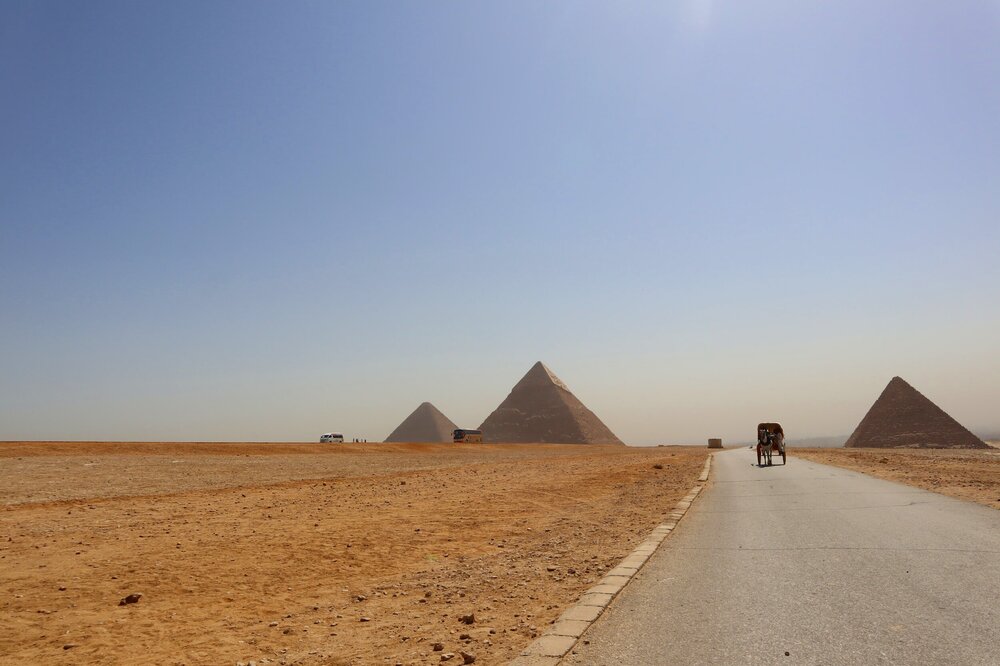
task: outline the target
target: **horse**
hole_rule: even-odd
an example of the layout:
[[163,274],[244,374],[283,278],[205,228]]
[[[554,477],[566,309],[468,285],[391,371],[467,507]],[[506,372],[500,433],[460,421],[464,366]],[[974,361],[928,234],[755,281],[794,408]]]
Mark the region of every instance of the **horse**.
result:
[[758,433],[758,465],[771,465],[773,441],[773,434],[766,430],[760,430]]

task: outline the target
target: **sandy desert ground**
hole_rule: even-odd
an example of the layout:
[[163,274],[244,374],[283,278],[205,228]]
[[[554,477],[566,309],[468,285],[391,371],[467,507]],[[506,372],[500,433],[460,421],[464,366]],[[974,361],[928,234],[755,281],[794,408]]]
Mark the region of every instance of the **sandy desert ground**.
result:
[[[133,664],[439,664],[443,654],[454,653],[451,664],[463,662],[462,651],[475,656],[477,664],[499,664],[509,659],[642,539],[693,485],[708,453],[706,449],[528,445],[383,445],[0,443],[0,640],[0,663]],[[124,596],[141,592],[138,603],[118,606]]]
[[803,449],[790,449],[790,454],[821,463],[835,465],[889,480],[908,484],[960,499],[972,501],[1000,509],[1000,450],[897,449],[833,448]]

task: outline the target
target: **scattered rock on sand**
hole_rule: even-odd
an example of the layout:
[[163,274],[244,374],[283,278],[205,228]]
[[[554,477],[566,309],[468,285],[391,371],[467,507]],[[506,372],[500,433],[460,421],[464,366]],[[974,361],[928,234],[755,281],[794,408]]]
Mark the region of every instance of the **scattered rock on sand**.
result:
[[476,661],[476,657],[474,654],[463,651],[459,651],[461,656],[464,664],[471,664]]
[[121,599],[118,605],[123,606],[136,603],[143,597],[142,593],[132,593]]
[[[287,661],[324,659],[318,656],[306,656],[307,650],[352,643],[360,646],[355,658],[364,663],[380,661],[389,666],[398,658],[405,663],[436,663],[449,645],[460,650],[441,666],[469,663],[461,652],[475,656],[473,664],[496,663],[508,656],[514,656],[526,640],[528,621],[544,627],[557,613],[563,595],[578,596],[577,588],[596,581],[601,576],[594,565],[607,562],[614,566],[619,558],[617,551],[604,549],[589,538],[588,520],[580,516],[577,501],[554,499],[555,506],[545,503],[544,507],[512,514],[506,531],[497,531],[491,523],[481,526],[468,524],[463,518],[477,506],[466,507],[461,499],[474,495],[475,485],[463,475],[456,475],[449,469],[439,474],[422,471],[414,472],[414,484],[397,489],[398,478],[379,481],[382,494],[370,495],[365,481],[343,481],[337,492],[348,496],[356,492],[355,501],[371,507],[390,506],[404,515],[403,525],[391,525],[396,530],[378,534],[369,546],[367,540],[358,547],[367,552],[356,559],[337,551],[338,538],[331,546],[323,539],[300,542],[303,551],[324,545],[330,558],[316,564],[325,575],[333,565],[334,581],[344,581],[323,591],[324,602],[317,607],[310,590],[294,584],[287,596],[279,583],[274,593],[284,600],[273,605],[261,593],[263,583],[256,577],[261,573],[240,558],[226,569],[225,559],[207,550],[204,561],[220,568],[219,587],[215,590],[199,590],[184,579],[154,591],[155,602],[147,602],[142,611],[115,611],[108,607],[103,610],[102,621],[125,620],[125,612],[134,619],[156,609],[158,615],[176,611],[182,617],[187,604],[227,602],[223,612],[198,618],[199,631],[216,636],[242,637],[246,642],[237,648],[242,654],[232,654],[234,645],[221,644],[207,654],[206,662],[232,664],[241,657],[245,665],[253,650],[274,658],[266,662],[274,666],[283,658],[278,646],[288,646]],[[200,517],[221,512],[224,504],[226,521],[237,527],[245,523],[234,519],[244,515],[258,516],[267,509],[286,523],[275,529],[303,529],[291,532],[298,539],[312,538],[315,516],[322,516],[324,525],[332,507],[341,497],[317,491],[311,483],[304,485],[292,484],[296,494],[287,496],[268,487],[253,491],[253,503],[242,502],[234,510],[218,500],[219,494],[181,494],[171,512],[181,516],[177,524],[169,523],[157,537],[159,550],[140,553],[134,561],[119,552],[115,556],[96,560],[95,578],[109,588],[105,601],[111,603],[114,592],[135,585],[127,580],[135,576],[148,577],[150,566],[164,553],[169,558],[179,538],[186,549],[190,543],[194,554],[184,557],[197,565],[202,563],[197,553],[216,524],[199,522]],[[54,629],[50,636],[67,639],[86,630],[87,620],[80,626],[81,615],[68,609],[71,602],[86,604],[89,594],[73,580],[74,591],[51,595],[52,573],[36,576],[48,609],[57,610],[50,600],[59,599],[58,614],[44,617]],[[517,469],[505,461],[495,473],[491,464],[480,467],[478,479],[490,475],[481,485],[485,489],[510,486],[515,490],[522,489],[519,478],[525,475],[524,488],[550,487],[548,465],[532,463],[531,468]],[[441,559],[423,565],[410,576],[410,560],[389,579],[382,567],[390,560],[375,559],[406,552],[413,539],[413,528],[420,523],[405,525],[409,519],[427,521],[432,540],[424,548]],[[570,483],[572,475],[562,474],[559,489],[573,496],[590,488],[588,477],[603,478],[610,454],[601,449],[583,464],[573,455],[573,468],[583,481]],[[613,489],[627,478],[635,480],[635,487],[660,494],[666,486],[652,484],[674,476],[673,465],[666,465],[672,475],[648,475],[648,458],[626,459],[628,476],[607,481],[608,488]],[[269,532],[263,531],[251,519],[242,537],[248,539],[249,547],[230,552],[247,550],[250,559],[269,549]],[[500,559],[480,558],[480,552],[491,537],[496,541],[509,538],[507,553]],[[559,584],[550,581],[562,578],[563,573],[543,575],[550,564],[558,571],[565,573],[575,566],[587,579]],[[353,603],[379,613],[379,630],[367,629],[369,622],[361,622]],[[176,659],[175,647],[150,645],[149,661]],[[608,490],[613,496],[608,508],[594,504],[601,517],[619,515],[620,492]],[[40,663],[52,657],[51,649],[59,645],[56,639],[48,648],[40,642],[39,652],[24,663]],[[121,516],[111,514],[107,519],[125,522],[134,510],[135,500],[122,501]],[[125,653],[146,624],[132,626],[133,634],[114,647]],[[626,533],[635,533],[644,518],[635,518],[630,510],[623,521]],[[452,533],[433,520],[439,516],[443,519],[454,517],[459,529]],[[461,559],[456,566],[445,568],[440,544],[448,544],[452,561]],[[629,484],[627,498],[637,505],[644,504],[645,495],[632,492],[633,485]],[[33,613],[38,603],[33,600],[35,607],[27,606],[32,617],[24,617],[25,624],[38,623],[43,618]],[[449,495],[449,489],[456,478],[469,486],[459,486],[466,492]],[[371,561],[371,570],[352,575],[359,563]],[[373,595],[363,602],[356,603],[356,597],[367,588]],[[219,543],[229,543],[227,530],[218,530]],[[111,581],[110,571],[121,568],[124,574]],[[156,517],[160,515],[157,502],[149,501]],[[261,631],[272,622],[277,634]],[[279,614],[279,621],[264,620],[265,615]],[[511,617],[516,614],[528,619],[523,625]],[[382,459],[371,462],[375,470],[381,470]],[[430,518],[424,514],[420,502],[428,504]],[[435,641],[442,642],[440,648],[427,653]],[[431,604],[418,606],[414,603],[422,597]],[[498,493],[487,496],[490,501],[506,496]],[[60,540],[58,553],[69,556]],[[115,660],[115,652],[107,645],[110,660]],[[121,548],[127,553],[131,542],[123,542]],[[289,609],[294,611],[294,618],[283,617]],[[67,530],[67,538],[78,538],[76,533]],[[200,530],[189,534],[176,531],[184,529]],[[60,538],[61,530],[46,533]],[[25,557],[25,570],[34,563]],[[73,525],[73,515],[65,519],[67,525]],[[410,640],[403,643],[403,633],[410,634]],[[486,644],[485,635],[493,639],[493,645]],[[85,652],[92,650],[92,642],[88,641]],[[489,621],[491,625],[479,625],[479,620]],[[283,630],[290,626],[295,628],[284,635]],[[343,583],[350,581],[350,588],[345,591]],[[145,531],[148,526],[144,524],[135,528]],[[81,534],[80,538],[92,538],[92,534]],[[273,579],[266,583],[268,587],[277,583]],[[222,496],[234,492],[224,489]],[[704,461],[697,460],[699,471]],[[387,580],[399,581],[391,586]],[[462,634],[473,637],[459,639]],[[685,492],[688,485],[676,492]],[[65,628],[75,632],[67,635]],[[166,647],[168,652],[156,651]]]
[[442,651],[444,646],[443,645],[443,644],[439,642],[434,642],[432,646],[433,651]]
[[452,653],[445,653],[441,655],[440,660],[441,662],[447,661],[453,659],[455,655]]

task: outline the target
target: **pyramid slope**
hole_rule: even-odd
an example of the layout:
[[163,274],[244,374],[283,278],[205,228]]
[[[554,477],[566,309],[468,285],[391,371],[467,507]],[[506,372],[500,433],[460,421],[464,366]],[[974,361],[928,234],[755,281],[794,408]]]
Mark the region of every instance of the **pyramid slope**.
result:
[[894,377],[889,383],[847,441],[844,447],[909,448],[988,448],[986,444],[900,377]]
[[413,411],[384,441],[389,442],[453,442],[453,431],[458,427],[432,404],[428,402],[424,402]]
[[480,426],[485,441],[513,443],[553,443],[622,444],[621,440],[591,411],[578,400],[555,374],[539,361],[528,372],[514,387],[511,392],[495,411]]

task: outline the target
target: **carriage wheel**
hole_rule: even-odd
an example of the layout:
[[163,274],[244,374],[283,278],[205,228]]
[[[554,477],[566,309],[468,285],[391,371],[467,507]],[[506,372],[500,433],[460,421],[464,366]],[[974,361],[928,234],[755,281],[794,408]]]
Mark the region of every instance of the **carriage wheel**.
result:
[[786,458],[786,454],[785,450],[783,450],[781,451],[782,463],[783,465],[787,464]]
[[759,468],[761,465],[761,451],[759,447],[757,450],[757,464]]

